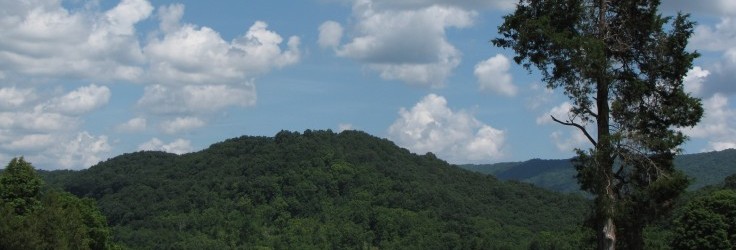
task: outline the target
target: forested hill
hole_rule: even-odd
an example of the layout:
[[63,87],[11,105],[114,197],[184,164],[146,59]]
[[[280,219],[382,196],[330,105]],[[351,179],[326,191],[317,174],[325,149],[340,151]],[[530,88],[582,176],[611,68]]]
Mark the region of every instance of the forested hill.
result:
[[116,241],[131,248],[184,249],[268,248],[285,249],[352,249],[356,248],[403,249],[432,249],[461,248],[465,249],[526,248],[531,244],[579,249],[583,237],[578,225],[586,218],[588,202],[580,197],[554,193],[522,183],[500,181],[491,176],[465,170],[449,164],[430,154],[418,156],[389,142],[361,132],[347,131],[337,134],[330,131],[307,131],[302,133],[282,131],[274,137],[240,137],[215,144],[202,151],[178,156],[160,152],[141,152],[122,155],[81,171],[56,171],[43,173],[48,184],[60,187],[79,196],[95,198],[111,226]]
[[[533,184],[550,190],[569,193],[574,192],[581,192],[574,177],[576,173],[569,159],[565,160],[548,160],[534,159],[529,161],[478,165],[462,165],[461,167],[474,171],[493,175],[502,180],[515,180]],[[710,185],[715,185],[722,182],[726,176],[736,173],[736,149],[727,149],[727,150],[675,156],[674,165],[692,179],[690,190],[694,190]]]

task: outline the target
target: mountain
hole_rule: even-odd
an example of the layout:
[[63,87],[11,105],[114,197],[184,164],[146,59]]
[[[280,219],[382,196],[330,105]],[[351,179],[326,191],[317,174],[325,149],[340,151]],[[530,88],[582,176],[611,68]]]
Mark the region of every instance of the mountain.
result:
[[579,228],[588,213],[589,202],[580,196],[555,193],[525,183],[501,181],[494,177],[462,169],[438,159],[433,154],[419,155],[413,154],[389,141],[355,131],[333,132],[308,130],[303,133],[283,131],[272,137],[243,136],[214,144],[203,151],[181,155],[158,152],[140,152],[121,155],[81,171],[54,171],[42,173],[47,183],[79,196],[95,199],[110,225],[116,242],[134,249],[222,249],[242,248],[311,249],[436,249],[459,248],[465,249],[526,248],[532,245],[552,245],[567,249],[581,248],[590,233]]
[[[569,193],[582,193],[575,178],[576,172],[569,159],[565,160],[548,160],[534,159],[523,162],[514,162],[480,165],[460,165],[466,169],[492,175],[503,180],[514,180],[528,183],[554,191]],[[689,190],[695,190],[707,186],[720,184],[725,177],[736,173],[736,149],[727,149],[727,150],[676,156],[674,162],[676,167],[692,178]]]

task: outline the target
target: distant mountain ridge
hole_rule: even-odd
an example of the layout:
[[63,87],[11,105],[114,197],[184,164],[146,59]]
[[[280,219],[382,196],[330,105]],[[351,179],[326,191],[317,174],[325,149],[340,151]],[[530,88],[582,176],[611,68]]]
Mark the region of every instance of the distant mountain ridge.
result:
[[[492,164],[474,164],[460,165],[460,167],[473,171],[492,175],[503,180],[514,180],[532,184],[553,191],[569,193],[576,193],[581,192],[575,178],[576,172],[569,159],[557,159],[551,160],[534,159],[522,162],[508,162]],[[726,176],[736,173],[736,149],[726,149],[726,150],[692,154],[680,155],[676,156],[674,163],[676,167],[692,178],[690,190],[698,189],[710,185],[721,183]]]

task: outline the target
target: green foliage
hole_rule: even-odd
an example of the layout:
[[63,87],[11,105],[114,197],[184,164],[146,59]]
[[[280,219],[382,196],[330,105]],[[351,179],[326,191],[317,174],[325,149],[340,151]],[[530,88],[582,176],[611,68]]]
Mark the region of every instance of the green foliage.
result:
[[499,181],[490,176],[470,172],[448,164],[429,154],[420,156],[398,147],[388,140],[376,138],[361,132],[347,131],[340,133],[307,130],[303,133],[283,131],[272,137],[240,137],[215,144],[200,152],[180,156],[159,152],[141,152],[122,155],[75,173],[59,172],[63,177],[48,173],[47,177],[57,185],[75,194],[95,199],[110,222],[115,240],[135,249],[221,249],[225,248],[308,249],[454,249],[512,249],[527,248],[535,236],[546,231],[556,236],[576,238],[589,204],[584,198],[545,191],[524,183]]
[[686,205],[684,213],[675,220],[674,239],[671,246],[675,249],[730,249],[736,245],[736,192],[732,190],[720,190],[707,195],[693,200]]
[[736,174],[732,174],[734,175],[727,176],[724,181],[724,188],[735,190],[736,190]]
[[17,214],[21,215],[32,211],[40,206],[39,197],[39,192],[43,182],[37,174],[31,164],[27,162],[21,157],[12,159],[0,176],[0,199],[6,206],[10,206]]
[[[641,249],[644,245],[642,234],[645,226],[671,209],[672,202],[687,186],[687,179],[675,169],[672,160],[686,138],[678,128],[694,126],[704,114],[701,102],[684,91],[683,80],[698,54],[685,50],[694,25],[686,15],[680,14],[673,18],[658,14],[659,1],[561,0],[520,0],[514,13],[504,17],[504,23],[498,28],[501,37],[493,40],[494,45],[516,51],[515,61],[528,69],[537,68],[549,88],[561,88],[571,101],[573,106],[567,119],[552,118],[557,122],[580,130],[594,146],[589,150],[577,150],[578,156],[575,160],[578,181],[582,189],[595,195],[593,226],[598,233],[598,249],[609,249],[616,246],[627,249]],[[596,127],[595,136],[591,135],[586,126]]]
[[31,164],[21,158],[12,160],[6,169],[0,176],[3,198],[0,204],[0,246],[4,249],[108,249],[116,247],[111,243],[111,233],[107,225],[105,218],[98,209],[95,202],[90,199],[80,199],[68,193],[51,190],[41,193],[42,183]]

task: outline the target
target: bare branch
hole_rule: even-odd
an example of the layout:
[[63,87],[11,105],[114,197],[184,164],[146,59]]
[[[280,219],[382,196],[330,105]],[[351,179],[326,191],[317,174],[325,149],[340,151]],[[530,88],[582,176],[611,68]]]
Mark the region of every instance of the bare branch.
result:
[[560,120],[559,120],[552,115],[549,116],[554,120],[552,121],[554,121],[563,125],[569,126],[573,126],[581,130],[587,138],[593,145],[594,147],[597,146],[597,143],[583,126],[579,124],[572,122],[564,122]]

